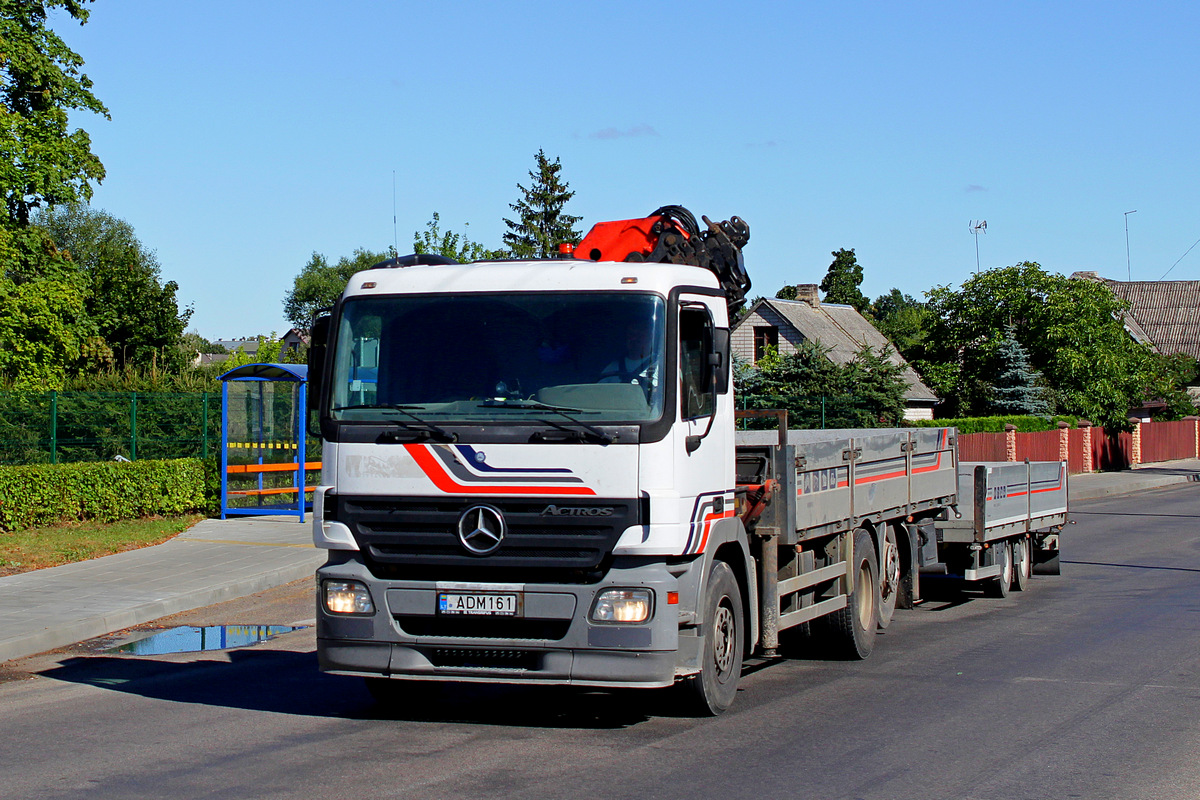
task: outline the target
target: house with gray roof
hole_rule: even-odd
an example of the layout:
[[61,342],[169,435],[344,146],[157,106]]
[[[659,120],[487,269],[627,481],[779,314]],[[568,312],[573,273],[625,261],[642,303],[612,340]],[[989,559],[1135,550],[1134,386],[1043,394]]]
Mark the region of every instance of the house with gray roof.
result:
[[1168,355],[1183,353],[1200,360],[1200,281],[1120,281],[1103,278],[1093,271],[1080,271],[1072,274],[1071,278],[1104,283],[1118,298],[1129,302],[1129,308],[1123,321],[1127,330],[1134,339],[1148,344],[1158,352]]
[[939,400],[882,334],[852,306],[820,302],[817,285],[812,284],[797,285],[797,299],[793,301],[762,297],[734,327],[731,333],[731,345],[734,353],[750,363],[757,363],[764,353],[767,346],[772,346],[782,355],[794,354],[802,342],[808,340],[815,341],[828,350],[827,357],[836,364],[849,363],[866,345],[877,351],[887,346],[890,352],[889,358],[893,363],[904,367],[903,376],[907,383],[905,420],[933,419],[933,409]]

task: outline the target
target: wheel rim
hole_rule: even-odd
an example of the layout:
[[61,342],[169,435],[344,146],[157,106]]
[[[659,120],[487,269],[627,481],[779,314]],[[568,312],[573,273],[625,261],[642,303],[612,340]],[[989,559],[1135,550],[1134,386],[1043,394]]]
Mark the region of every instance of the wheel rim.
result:
[[874,595],[873,588],[872,574],[866,560],[860,562],[855,593],[856,597],[856,607],[858,622],[861,628],[868,630],[875,624],[874,615],[873,599]]
[[1002,558],[1002,568],[1001,579],[1006,585],[1011,583],[1013,570],[1012,548],[1005,543]]
[[713,630],[714,659],[719,675],[724,676],[731,670],[735,647],[736,631],[733,613],[726,603],[722,603],[718,608],[715,616]]
[[1032,559],[1031,546],[1028,539],[1023,539],[1021,545],[1021,552],[1022,558],[1021,573],[1023,577],[1027,579],[1031,577],[1032,573]]
[[880,590],[881,595],[885,602],[896,592],[900,578],[900,565],[897,545],[890,533],[884,538],[883,559],[883,571]]

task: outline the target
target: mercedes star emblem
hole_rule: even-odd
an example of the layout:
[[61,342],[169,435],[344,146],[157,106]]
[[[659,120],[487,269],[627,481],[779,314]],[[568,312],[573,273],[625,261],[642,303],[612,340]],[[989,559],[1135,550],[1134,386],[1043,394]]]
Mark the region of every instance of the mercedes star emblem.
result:
[[478,505],[467,509],[461,516],[458,523],[458,535],[463,546],[470,552],[477,555],[489,555],[499,547],[506,533],[506,524],[500,511],[492,506]]

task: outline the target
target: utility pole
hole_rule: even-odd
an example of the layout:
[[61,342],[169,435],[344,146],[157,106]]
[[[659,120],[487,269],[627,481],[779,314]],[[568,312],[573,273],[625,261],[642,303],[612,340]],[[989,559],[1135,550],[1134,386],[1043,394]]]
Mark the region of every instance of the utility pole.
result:
[[1136,209],[1131,211],[1124,212],[1125,222],[1125,229],[1127,249],[1127,281],[1131,281],[1130,253],[1129,244],[1128,216],[1133,213],[1137,213]]

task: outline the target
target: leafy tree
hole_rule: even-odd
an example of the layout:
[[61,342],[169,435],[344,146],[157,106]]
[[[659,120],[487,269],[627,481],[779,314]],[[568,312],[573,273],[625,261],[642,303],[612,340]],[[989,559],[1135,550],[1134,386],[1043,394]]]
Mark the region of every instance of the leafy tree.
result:
[[7,220],[0,223],[0,380],[16,388],[59,388],[66,377],[68,370],[83,355],[96,354],[94,327],[83,312],[84,280],[75,265],[57,249],[45,230],[35,226],[20,226]]
[[825,276],[820,284],[820,288],[824,295],[824,302],[843,304],[852,306],[861,313],[867,310],[869,302],[859,289],[863,279],[863,269],[857,262],[854,249],[840,249],[831,253],[834,257]]
[[795,285],[785,285],[777,292],[775,296],[778,299],[789,300],[796,301],[798,294],[798,287]]
[[68,369],[79,358],[85,335],[83,296],[78,286],[66,281],[49,279],[31,280],[18,284],[7,278],[0,278],[0,374],[17,390],[49,390],[61,389],[67,377]]
[[560,180],[561,163],[558,158],[551,162],[540,148],[535,157],[537,171],[530,171],[531,184],[529,188],[517,184],[523,197],[509,207],[519,216],[516,221],[503,219],[509,230],[502,238],[510,254],[518,258],[547,258],[556,254],[558,245],[565,242],[577,244],[582,236],[573,227],[582,218],[563,213],[564,205],[576,194],[568,190],[569,184]]
[[192,313],[190,308],[180,312],[176,298],[178,283],[171,281],[160,283],[160,268],[155,255],[138,240],[132,226],[104,211],[81,204],[72,203],[35,213],[34,222],[48,232],[58,246],[77,266],[84,278],[85,290],[84,306],[86,314],[103,344],[95,351],[100,362],[112,362],[121,367],[155,364],[177,370],[184,362],[177,346]]
[[92,81],[79,71],[84,61],[47,27],[47,13],[60,8],[82,25],[88,18],[87,0],[0,0],[0,108],[3,112],[0,130],[0,186],[8,218],[20,226],[28,224],[31,210],[45,204],[53,205],[91,199],[91,183],[101,181],[105,174],[103,165],[91,151],[90,137],[83,129],[68,130],[68,111],[88,111],[108,117],[107,108],[91,93]]
[[303,363],[305,359],[303,354],[291,350],[283,352],[283,339],[274,332],[266,336],[260,335],[256,337],[258,347],[254,356],[248,355],[242,347],[238,347],[227,360],[221,362],[222,372],[227,371],[246,364],[257,363]]
[[936,320],[936,316],[927,305],[902,292],[894,287],[890,293],[879,297],[869,306],[869,314],[875,326],[907,361],[913,362],[927,357],[930,331]]
[[333,305],[342,294],[350,277],[357,272],[364,270],[391,257],[389,253],[372,251],[358,247],[350,257],[343,257],[331,266],[324,255],[315,252],[294,280],[293,288],[284,297],[285,317],[294,328],[306,332],[310,329],[315,312],[319,309]]
[[1146,400],[1175,395],[1181,388],[1158,357],[1127,334],[1120,319],[1126,305],[1101,283],[1071,279],[1046,272],[1035,262],[983,271],[971,277],[956,291],[944,286],[929,291],[930,307],[938,318],[928,362],[918,366],[927,379],[933,363],[946,384],[932,386],[950,400],[947,411],[951,416],[979,415],[987,410],[993,383],[1000,372],[999,350],[1009,325],[1028,354],[1031,367],[1043,373],[1054,391],[1060,412],[1080,416],[1110,427],[1123,426],[1128,411]]
[[503,257],[503,251],[494,251],[486,249],[483,245],[472,241],[463,234],[440,230],[440,218],[438,213],[434,212],[424,231],[413,232],[413,252],[419,254],[429,253],[442,255],[460,262],[465,262]]
[[994,381],[990,407],[996,415],[1021,415],[1042,416],[1052,414],[1052,405],[1048,400],[1041,373],[1031,367],[1027,353],[1016,338],[1014,330],[1010,325],[997,349],[998,371]]

